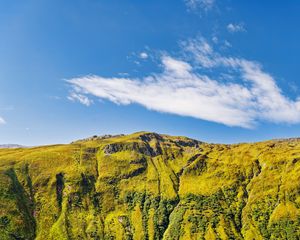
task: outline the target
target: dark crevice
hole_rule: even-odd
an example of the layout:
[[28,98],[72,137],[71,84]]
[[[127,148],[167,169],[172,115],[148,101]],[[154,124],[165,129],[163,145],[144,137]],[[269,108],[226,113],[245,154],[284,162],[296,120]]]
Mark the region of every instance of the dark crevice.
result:
[[63,173],[60,173],[56,175],[56,197],[59,209],[61,212],[62,206],[63,195],[64,185],[64,177]]
[[158,193],[160,197],[161,191],[161,187],[160,178],[160,174],[152,158],[150,158],[150,160],[154,167],[157,174],[158,189]]
[[95,183],[96,181],[95,176],[91,175],[86,175],[88,174],[81,173],[81,180],[80,184],[81,186],[82,194],[85,195],[89,193],[90,193],[95,190]]
[[[199,153],[193,156],[188,160],[186,165],[181,169],[177,175],[179,179],[181,175],[182,175],[185,170],[189,169],[189,171],[202,171],[204,167],[205,169],[206,164],[207,154],[204,155],[200,153]],[[197,160],[198,160],[197,163],[196,161]],[[196,164],[194,164],[195,162],[196,162]]]
[[96,179],[100,178],[99,177],[99,165],[98,160],[96,155],[95,160],[95,165]]
[[122,179],[126,179],[134,177],[139,175],[143,173],[147,169],[147,165],[140,165],[142,166],[126,174],[121,175],[120,178]]
[[[243,205],[241,210],[240,221],[241,224],[240,229],[244,229],[242,228],[244,227],[242,217],[249,200],[250,195],[249,188],[254,178],[255,178],[259,177],[262,171],[262,167],[258,158],[253,163],[251,175],[246,178],[243,185],[242,185],[244,192]],[[243,237],[244,237],[243,233],[241,233]]]

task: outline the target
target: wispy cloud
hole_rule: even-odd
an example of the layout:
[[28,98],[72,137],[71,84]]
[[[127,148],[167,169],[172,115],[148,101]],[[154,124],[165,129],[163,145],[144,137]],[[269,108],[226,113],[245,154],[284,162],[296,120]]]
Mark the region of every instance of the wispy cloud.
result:
[[149,74],[143,78],[125,78],[117,77],[107,78],[99,76],[87,76],[68,80],[74,90],[72,99],[76,99],[86,105],[90,101],[78,99],[89,99],[85,95],[92,95],[99,98],[108,100],[118,104],[126,105],[136,103],[152,110],[186,116],[224,124],[230,126],[236,126],[248,128],[254,127],[260,121],[268,121],[278,123],[300,123],[300,99],[293,100],[283,95],[275,80],[269,73],[265,72],[259,63],[242,58],[225,56],[218,52],[203,38],[189,40],[181,44],[185,53],[183,59],[175,58],[166,54],[161,56],[162,69],[160,73]]
[[0,125],[6,124],[6,122],[1,116],[0,119]]
[[203,10],[207,11],[211,9],[212,9],[215,4],[215,0],[185,0],[185,2],[188,8],[191,10],[203,9]]
[[80,91],[81,93],[82,89],[77,89],[77,91],[74,91],[69,94],[68,99],[71,101],[77,101],[84,105],[89,106],[94,102],[85,95],[78,93]]
[[235,24],[233,23],[229,23],[227,26],[227,30],[232,33],[239,32],[244,32],[246,31],[245,27],[243,23],[239,23]]

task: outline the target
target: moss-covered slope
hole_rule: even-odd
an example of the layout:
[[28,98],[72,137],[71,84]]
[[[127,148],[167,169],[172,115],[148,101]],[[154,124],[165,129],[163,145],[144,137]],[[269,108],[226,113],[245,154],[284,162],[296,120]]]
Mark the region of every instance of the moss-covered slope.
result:
[[209,144],[182,137],[176,137],[142,132],[124,136],[94,138],[78,141],[68,145],[59,145],[31,148],[9,149],[0,149],[0,239],[36,239],[40,240],[81,239],[166,239],[170,240],[183,239],[299,239],[300,233],[300,143],[297,139],[269,141],[260,143],[231,145]]

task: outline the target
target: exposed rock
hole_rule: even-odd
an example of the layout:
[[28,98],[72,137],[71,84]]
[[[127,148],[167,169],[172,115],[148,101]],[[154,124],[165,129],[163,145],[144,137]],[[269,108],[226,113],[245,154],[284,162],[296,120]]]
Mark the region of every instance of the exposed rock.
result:
[[163,137],[159,134],[155,133],[146,133],[139,136],[139,137],[142,141],[147,142],[149,142],[154,139],[159,141],[163,141]]
[[71,144],[83,142],[92,141],[107,139],[121,137],[126,135],[124,134],[118,134],[114,135],[108,134],[104,134],[106,135],[95,135],[91,137],[79,140],[72,142],[71,143]]

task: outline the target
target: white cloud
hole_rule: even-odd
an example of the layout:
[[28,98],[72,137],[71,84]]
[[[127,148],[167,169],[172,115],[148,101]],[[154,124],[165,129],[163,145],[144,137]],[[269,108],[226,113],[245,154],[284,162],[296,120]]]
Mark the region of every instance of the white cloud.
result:
[[88,76],[67,80],[74,87],[74,94],[81,96],[92,95],[102,99],[106,99],[115,103],[125,105],[136,103],[152,110],[186,116],[224,124],[230,126],[236,126],[250,128],[254,126],[261,120],[279,123],[300,123],[300,100],[292,100],[285,96],[277,85],[274,79],[270,74],[265,72],[259,63],[240,58],[225,56],[215,51],[204,38],[185,41],[182,45],[185,54],[185,59],[178,59],[165,54],[161,58],[163,72],[155,74],[151,74],[143,78],[107,78],[99,76]]
[[213,8],[214,4],[215,4],[215,0],[185,0],[185,2],[188,8],[192,10],[196,10],[199,9],[199,8],[204,10],[207,11]]
[[0,118],[0,125],[5,124],[6,124],[6,122],[1,116]]
[[[68,97],[69,100],[72,101],[77,101],[84,105],[89,106],[94,102],[87,97],[87,96],[74,91],[73,93],[72,91]],[[74,90],[76,90],[75,88]]]
[[145,52],[141,52],[139,55],[140,58],[143,59],[147,59],[149,57],[147,53]]
[[227,26],[227,30],[232,33],[239,32],[245,32],[246,30],[243,23],[233,24],[234,23],[229,23]]

